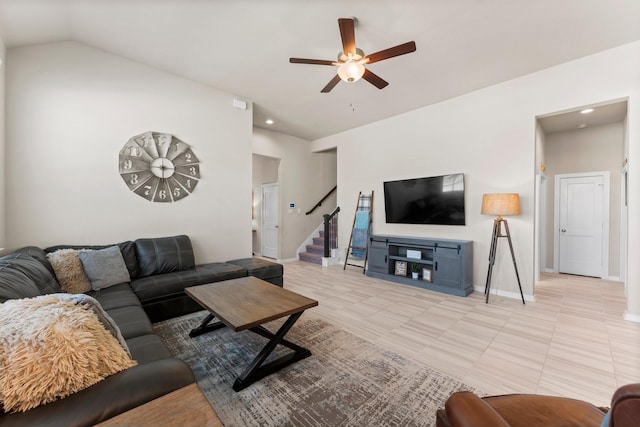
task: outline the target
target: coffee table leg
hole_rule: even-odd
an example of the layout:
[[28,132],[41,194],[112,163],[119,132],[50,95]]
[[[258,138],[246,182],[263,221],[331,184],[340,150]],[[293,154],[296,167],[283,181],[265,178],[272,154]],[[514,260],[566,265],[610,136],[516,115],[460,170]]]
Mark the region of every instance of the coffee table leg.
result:
[[[271,339],[254,359],[250,365],[241,376],[236,379],[233,386],[234,391],[239,391],[247,387],[254,382],[295,362],[310,356],[311,352],[307,349],[292,343],[283,338],[303,312],[299,312],[290,316],[275,334],[272,333],[260,326],[249,330]],[[279,343],[280,344],[295,351],[287,354],[264,365],[263,363],[276,347]]]
[[225,326],[225,324],[221,322],[217,321],[217,322],[210,323],[214,316],[213,314],[208,314],[203,320],[199,326],[191,330],[189,334],[190,337],[194,337],[211,331],[219,329]]

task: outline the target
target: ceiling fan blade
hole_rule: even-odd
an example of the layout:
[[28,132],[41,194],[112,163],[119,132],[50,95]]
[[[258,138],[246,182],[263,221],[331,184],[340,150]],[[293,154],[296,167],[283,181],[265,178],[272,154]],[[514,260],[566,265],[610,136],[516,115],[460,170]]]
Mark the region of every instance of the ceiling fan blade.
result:
[[334,65],[336,61],[320,60],[313,59],[295,58],[290,58],[290,63],[308,64],[319,65]]
[[341,80],[340,76],[336,74],[336,75],[321,91],[321,93],[327,93],[331,91]]
[[366,68],[364,74],[362,78],[363,78],[375,86],[379,89],[382,89],[388,85],[388,82],[383,79],[377,75],[367,69]]
[[351,53],[354,57],[356,53],[355,33],[355,29],[354,20],[351,18],[340,18],[338,20],[343,49],[344,54],[348,56]]
[[369,64],[383,60],[402,55],[416,51],[416,45],[414,41],[411,41],[406,43],[389,48],[372,54],[367,56],[369,60],[368,60],[367,64]]

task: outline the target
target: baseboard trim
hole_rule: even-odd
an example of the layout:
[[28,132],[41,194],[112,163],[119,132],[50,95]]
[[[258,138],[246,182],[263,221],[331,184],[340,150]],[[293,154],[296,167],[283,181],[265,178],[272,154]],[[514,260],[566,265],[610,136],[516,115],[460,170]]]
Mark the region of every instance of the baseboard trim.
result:
[[[621,276],[607,276],[601,278],[604,280],[619,282],[623,283],[624,281],[619,277]],[[544,271],[546,273],[554,273],[559,274],[558,272],[553,269],[545,268]]]
[[297,257],[294,258],[280,259],[275,260],[279,263],[285,263],[290,262],[297,261],[300,259]]
[[[513,299],[521,300],[521,296],[519,292],[504,291],[499,289],[497,290],[492,290],[490,295],[495,295]],[[535,302],[536,300],[535,295],[524,294],[524,298],[525,302]],[[474,292],[484,293],[484,287],[474,286]]]
[[640,315],[636,314],[632,314],[625,311],[624,316],[624,320],[630,321],[636,323],[640,323]]

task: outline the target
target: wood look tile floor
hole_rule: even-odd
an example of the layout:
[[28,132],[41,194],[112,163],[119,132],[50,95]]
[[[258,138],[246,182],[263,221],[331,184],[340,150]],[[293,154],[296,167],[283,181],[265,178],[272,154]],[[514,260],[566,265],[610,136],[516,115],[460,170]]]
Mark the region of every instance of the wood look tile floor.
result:
[[625,301],[623,283],[568,275],[545,274],[535,287],[536,301],[523,305],[520,300],[491,295],[489,304],[485,304],[484,295],[476,292],[465,298],[452,296],[364,276],[360,268],[348,267],[345,272],[341,266],[325,267],[295,260],[284,265],[284,287],[319,301],[319,306],[310,310],[308,315],[316,316],[362,338],[454,377],[489,394],[528,393],[564,396],[588,401],[599,406],[609,406],[612,394],[618,386],[640,381],[640,324],[623,320]]

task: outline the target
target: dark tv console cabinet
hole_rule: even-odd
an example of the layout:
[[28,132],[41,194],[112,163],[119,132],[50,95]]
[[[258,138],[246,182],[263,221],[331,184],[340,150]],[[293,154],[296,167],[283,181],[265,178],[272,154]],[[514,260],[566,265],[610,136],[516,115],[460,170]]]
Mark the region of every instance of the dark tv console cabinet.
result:
[[[406,237],[382,235],[371,235],[369,240],[367,276],[373,277],[459,296],[466,296],[473,292],[473,241]],[[412,279],[411,271],[414,264],[419,265],[419,279]],[[427,279],[430,274],[431,281],[425,280],[422,269],[427,269]],[[400,271],[405,270],[406,274],[398,275],[396,266],[397,262]]]

